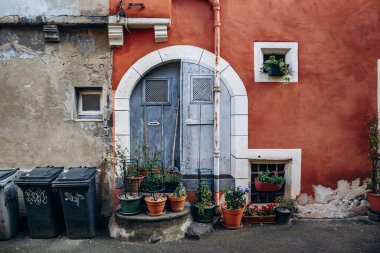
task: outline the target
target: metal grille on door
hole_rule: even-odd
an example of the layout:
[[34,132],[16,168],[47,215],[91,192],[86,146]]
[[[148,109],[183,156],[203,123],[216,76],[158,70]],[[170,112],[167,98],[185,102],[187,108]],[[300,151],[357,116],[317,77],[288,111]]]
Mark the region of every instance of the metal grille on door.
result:
[[168,80],[153,79],[149,79],[145,81],[145,103],[153,105],[154,104],[165,104],[169,103],[169,84]]
[[204,102],[211,103],[213,100],[213,94],[212,89],[213,85],[212,81],[212,77],[192,77],[192,102]]

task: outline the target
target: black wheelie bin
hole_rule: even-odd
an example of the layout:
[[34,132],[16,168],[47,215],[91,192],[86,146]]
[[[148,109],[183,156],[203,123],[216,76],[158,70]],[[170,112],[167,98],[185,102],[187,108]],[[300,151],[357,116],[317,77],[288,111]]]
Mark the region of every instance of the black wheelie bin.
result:
[[80,239],[95,237],[98,211],[95,176],[97,172],[96,167],[73,167],[62,173],[53,183],[53,187],[58,189],[60,194],[64,214],[67,233],[67,236],[72,239]]
[[63,167],[37,167],[31,171],[24,173],[14,181],[23,191],[24,200],[28,224],[29,233],[32,238],[50,238],[58,236],[61,231],[63,222],[62,209],[59,196],[57,192],[53,192],[52,183],[63,170]]

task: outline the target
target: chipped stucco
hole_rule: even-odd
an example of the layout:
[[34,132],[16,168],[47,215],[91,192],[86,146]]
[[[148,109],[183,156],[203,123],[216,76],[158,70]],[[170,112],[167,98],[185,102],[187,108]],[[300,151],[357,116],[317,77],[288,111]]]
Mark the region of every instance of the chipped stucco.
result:
[[337,188],[335,189],[321,185],[313,185],[314,191],[314,197],[304,193],[299,196],[297,200],[297,211],[298,209],[297,217],[302,218],[345,218],[365,214],[367,210],[367,201],[365,196],[366,190],[366,183],[361,184],[360,179],[356,179],[355,181],[349,182],[345,180],[341,180],[337,182]]

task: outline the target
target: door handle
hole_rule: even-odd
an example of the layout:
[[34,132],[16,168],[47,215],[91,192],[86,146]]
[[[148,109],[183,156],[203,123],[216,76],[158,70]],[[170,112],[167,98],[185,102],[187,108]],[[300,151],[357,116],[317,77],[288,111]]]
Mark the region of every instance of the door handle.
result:
[[157,126],[161,124],[157,121],[151,121],[147,123],[149,126]]

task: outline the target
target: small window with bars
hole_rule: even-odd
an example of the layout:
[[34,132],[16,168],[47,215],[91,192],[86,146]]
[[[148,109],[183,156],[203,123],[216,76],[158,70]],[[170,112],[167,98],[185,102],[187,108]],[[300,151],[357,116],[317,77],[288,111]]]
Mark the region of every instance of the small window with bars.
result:
[[213,77],[211,76],[192,76],[191,79],[191,102],[194,103],[212,103],[213,101]]
[[259,174],[268,170],[269,171],[273,173],[276,172],[280,176],[284,177],[285,175],[285,162],[273,162],[269,163],[269,162],[262,163],[258,162],[255,162],[251,164],[251,202],[254,203],[260,203],[258,204],[267,203],[273,203],[275,199],[279,196],[283,196],[284,194],[284,184],[279,191],[271,192],[256,191],[254,180],[258,177]]
[[169,79],[146,79],[144,83],[143,101],[145,103],[143,104],[154,105],[170,104],[170,94]]

